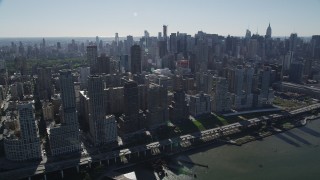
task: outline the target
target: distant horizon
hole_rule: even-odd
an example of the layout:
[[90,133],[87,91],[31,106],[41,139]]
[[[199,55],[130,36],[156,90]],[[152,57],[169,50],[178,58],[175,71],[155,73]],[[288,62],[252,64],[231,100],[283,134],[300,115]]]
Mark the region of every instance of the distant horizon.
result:
[[128,0],[109,0],[111,1],[97,0],[88,1],[80,0],[71,0],[65,1],[61,0],[49,1],[30,0],[26,1],[10,0],[0,0],[0,36],[5,38],[28,37],[113,37],[116,32],[122,37],[129,35],[136,37],[142,37],[145,29],[149,32],[151,36],[157,36],[158,32],[162,32],[162,25],[168,25],[168,35],[177,31],[193,35],[197,32],[201,31],[212,34],[218,34],[225,37],[229,35],[240,37],[244,36],[247,28],[254,34],[265,35],[267,28],[270,22],[273,37],[288,37],[292,33],[297,33],[299,37],[309,37],[320,33],[320,24],[318,23],[320,2],[319,0],[310,0],[306,1],[296,0],[285,0],[281,1],[275,0],[263,1],[247,0],[243,1],[227,0],[204,0],[200,1],[188,0],[164,0],[160,2],[151,2],[147,0],[138,0],[134,1]]
[[[96,38],[97,36],[29,36],[31,37],[28,36],[24,37],[0,37],[0,39],[11,39],[28,38]],[[316,34],[308,36],[299,36],[299,33],[298,36],[300,38],[310,38],[315,35],[320,35],[320,33],[318,34]],[[286,36],[273,36],[270,38],[281,38],[290,37],[290,35]],[[115,38],[115,36],[98,36],[100,38]],[[231,37],[244,37],[246,36],[241,36],[231,35],[230,33],[230,38]],[[131,36],[134,38],[141,38],[145,36],[143,36]],[[118,37],[122,39],[127,38],[127,36],[120,36]],[[229,36],[229,35],[219,35],[218,33],[218,36],[227,37]],[[260,36],[264,36],[266,35],[257,34]],[[151,35],[148,37],[158,37],[156,36],[151,36]],[[191,34],[190,34],[187,35],[192,35],[193,38],[195,36]],[[210,34],[212,33],[208,33],[206,34]]]

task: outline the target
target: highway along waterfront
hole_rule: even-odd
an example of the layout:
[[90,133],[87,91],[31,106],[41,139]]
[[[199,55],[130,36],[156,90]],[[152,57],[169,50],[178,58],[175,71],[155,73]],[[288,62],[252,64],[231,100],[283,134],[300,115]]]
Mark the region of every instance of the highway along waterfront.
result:
[[[276,179],[287,180],[304,179],[308,180],[319,179],[320,175],[320,120],[318,119],[310,122],[305,126],[297,128],[281,133],[270,136],[263,139],[247,143],[241,146],[229,145],[224,145],[216,147],[208,146],[176,155],[172,159],[168,164],[168,169],[165,169],[166,176],[162,179],[173,179],[180,180],[191,179],[212,180],[216,179],[237,180],[241,179],[248,180],[254,180],[258,179],[263,180]],[[158,175],[144,165],[140,165],[135,167],[123,170],[122,173],[135,171],[137,179],[159,179]]]

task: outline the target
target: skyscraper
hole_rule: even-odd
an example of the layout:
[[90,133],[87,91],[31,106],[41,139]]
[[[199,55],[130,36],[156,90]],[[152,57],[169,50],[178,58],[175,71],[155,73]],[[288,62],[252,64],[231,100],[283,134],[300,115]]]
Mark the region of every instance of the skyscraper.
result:
[[89,107],[89,130],[91,137],[91,139],[95,146],[98,146],[105,145],[112,142],[116,141],[117,133],[116,127],[115,118],[111,116],[106,116],[106,111],[104,99],[104,89],[103,76],[93,75],[89,77],[88,82]]
[[174,101],[172,101],[172,103],[170,107],[170,120],[173,122],[179,122],[183,120],[187,120],[188,118],[188,109],[185,92],[183,90],[179,89],[174,92]]
[[97,46],[95,45],[89,45],[91,46],[87,46],[87,60],[90,66],[90,74],[94,74],[97,73],[97,57],[98,53],[97,50]]
[[205,114],[207,114],[211,113],[211,97],[207,94],[203,94],[205,93],[201,92],[195,95],[190,96],[189,107],[189,113],[193,116],[195,117],[198,116]]
[[244,74],[244,70],[242,66],[240,65],[238,65],[236,69],[233,71],[235,71],[234,82],[235,92],[234,92],[237,96],[241,96],[242,95],[243,87]]
[[251,31],[248,29],[247,28],[245,38],[248,39],[252,38],[251,37]]
[[45,68],[38,68],[37,71],[38,78],[37,79],[37,84],[38,92],[41,100],[42,99],[50,99],[52,94],[52,86],[51,81],[52,75],[51,68],[47,67]]
[[170,38],[170,52],[172,53],[176,53],[177,51],[177,38],[176,33],[171,33]]
[[[10,133],[7,135],[4,134],[4,148],[7,159],[15,161],[36,160],[41,159],[41,151],[39,134],[37,130],[37,126],[36,122],[34,118],[33,107],[31,103],[25,102],[27,103],[21,103],[17,104],[19,125],[16,127],[20,127],[20,136],[18,138],[15,134],[17,133]],[[10,119],[6,122],[9,123]],[[19,129],[15,129],[17,132]]]
[[61,89],[62,107],[62,117],[61,124],[56,125],[49,129],[49,135],[48,135],[50,146],[50,151],[51,155],[55,156],[68,153],[75,152],[79,152],[81,149],[79,135],[79,128],[78,117],[76,107],[75,93],[73,79],[72,75],[71,70],[61,70],[59,75]]
[[293,52],[294,57],[295,56],[297,44],[298,42],[298,37],[296,33],[292,33],[290,36],[289,43],[289,51]]
[[89,105],[89,119],[90,133],[93,139],[93,141],[95,145],[100,145],[102,142],[100,140],[103,131],[103,127],[101,127],[100,123],[104,120],[105,116],[105,106],[103,97],[104,93],[103,80],[101,76],[93,75],[89,77],[88,84]]
[[119,44],[119,37],[118,33],[115,33],[115,40],[117,47]]
[[272,32],[272,28],[271,30],[270,22],[269,25],[266,31],[266,36],[264,37],[268,38],[271,38]]
[[167,40],[167,25],[163,25],[163,34],[164,40]]
[[213,89],[211,93],[212,99],[212,111],[217,112],[226,112],[231,110],[231,96],[229,92],[228,91],[228,83],[226,78],[218,77],[214,77],[213,81],[214,81],[213,85]]
[[261,73],[261,94],[262,98],[268,98],[269,90],[270,82],[271,68],[269,66],[265,66],[264,68],[263,66],[263,69]]
[[141,49],[139,45],[133,45],[131,48],[131,73],[134,74],[140,74],[141,72]]
[[138,90],[138,86],[137,82],[133,81],[126,81],[124,85],[124,113],[120,118],[120,127],[121,131],[125,134],[134,132],[139,130],[140,129],[139,116],[139,101]]
[[303,64],[300,62],[293,62],[292,64],[291,62],[289,73],[289,81],[296,83],[300,83],[302,82],[303,72]]
[[311,44],[312,48],[311,52],[311,56],[314,58],[320,59],[320,35],[313,35],[312,37]]
[[81,84],[80,83],[81,87],[82,88],[87,88],[88,82],[88,77],[90,74],[90,67],[79,67],[79,72],[80,74],[79,81]]
[[110,68],[111,64],[111,61],[109,57],[107,56],[105,55],[107,54],[100,54],[102,55],[98,57],[97,62],[97,73],[100,74],[104,74],[102,73],[109,74],[110,74],[111,66]]
[[169,119],[168,108],[168,102],[167,89],[164,87],[156,84],[150,83],[147,92],[147,105],[148,109],[146,114],[147,118],[147,123],[149,127],[154,127],[163,124]]

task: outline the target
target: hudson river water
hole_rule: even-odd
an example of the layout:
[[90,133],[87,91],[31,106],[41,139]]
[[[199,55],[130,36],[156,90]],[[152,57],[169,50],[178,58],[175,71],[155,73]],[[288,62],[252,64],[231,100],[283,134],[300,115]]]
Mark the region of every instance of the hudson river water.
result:
[[[205,147],[182,154],[176,157],[178,163],[171,166],[176,167],[174,171],[167,171],[168,176],[162,179],[173,179],[180,180],[180,179],[221,180],[225,179],[228,180],[278,180],[276,179],[285,180],[316,180],[320,179],[320,120],[316,120],[311,122],[304,127],[296,128],[286,132],[268,137],[262,140],[245,144],[241,146],[225,145],[218,147]],[[138,179],[159,179],[158,176],[153,174],[152,172],[141,167],[137,167],[133,169],[136,173]],[[196,163],[210,166],[208,168],[181,162],[179,169],[179,159],[187,160]],[[196,174],[196,178],[190,175],[191,174]]]

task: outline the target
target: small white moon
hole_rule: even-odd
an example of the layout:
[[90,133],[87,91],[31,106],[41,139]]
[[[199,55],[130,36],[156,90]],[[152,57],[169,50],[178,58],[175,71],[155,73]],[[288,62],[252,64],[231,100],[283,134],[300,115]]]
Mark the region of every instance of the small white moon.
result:
[[134,17],[137,17],[138,15],[137,11],[136,13],[135,11],[133,14]]

